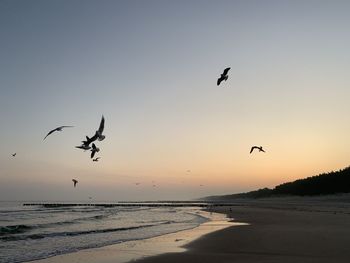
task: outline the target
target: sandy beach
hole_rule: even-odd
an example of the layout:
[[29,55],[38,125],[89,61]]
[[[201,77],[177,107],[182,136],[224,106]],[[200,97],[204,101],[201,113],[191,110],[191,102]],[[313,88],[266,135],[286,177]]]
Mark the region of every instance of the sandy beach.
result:
[[236,226],[217,231],[204,236],[186,246],[187,251],[182,253],[172,253],[144,259],[136,262],[138,263],[177,262],[263,262],[346,262],[350,262],[350,252],[349,248],[350,238],[350,214],[349,203],[343,202],[308,199],[299,198],[295,199],[274,199],[259,201],[239,202],[236,207],[216,209],[217,212],[226,213],[237,221],[250,223],[248,225]]
[[350,251],[348,247],[350,240],[350,206],[346,196],[346,199],[288,198],[278,198],[262,200],[251,200],[237,201],[233,206],[217,208],[211,210],[233,218],[233,222],[244,222],[244,224],[228,225],[223,221],[217,220],[202,225],[196,228],[140,241],[133,241],[95,249],[90,249],[37,261],[37,263],[88,262],[110,263],[129,262],[146,263],[175,262],[285,262],[350,262]]

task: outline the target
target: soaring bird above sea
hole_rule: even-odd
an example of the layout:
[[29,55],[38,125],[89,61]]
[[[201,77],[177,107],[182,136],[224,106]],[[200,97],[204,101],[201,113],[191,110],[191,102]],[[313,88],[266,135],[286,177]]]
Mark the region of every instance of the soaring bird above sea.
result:
[[75,188],[78,182],[76,179],[72,179],[74,186]]
[[225,80],[225,82],[228,78],[228,74],[227,76],[229,69],[230,71],[230,67],[229,67],[227,68],[226,68],[218,79],[217,82],[217,86],[219,86],[221,82]]
[[93,142],[91,152],[91,158],[93,158],[95,154],[96,153],[100,151],[100,149],[96,147],[96,146]]
[[100,158],[101,157],[97,157],[92,160],[95,162],[97,162]]
[[12,155],[12,157],[14,157],[16,156],[16,153],[14,153],[10,155]]
[[49,132],[44,138],[43,140],[47,139],[45,138],[47,137],[54,132],[58,131],[62,131],[64,127],[65,128],[73,127],[75,126],[62,126],[58,127],[50,131]]
[[261,152],[264,152],[265,154],[264,148],[263,150],[262,146],[258,147],[259,146],[253,146],[252,148],[251,146],[250,154],[255,150],[253,149],[258,149],[260,153]]

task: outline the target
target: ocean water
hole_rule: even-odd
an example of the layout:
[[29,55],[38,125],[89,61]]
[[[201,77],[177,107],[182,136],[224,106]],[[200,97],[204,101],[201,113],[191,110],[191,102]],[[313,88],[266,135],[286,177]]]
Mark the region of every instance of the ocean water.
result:
[[136,207],[115,207],[109,208],[105,207],[83,206],[47,208],[39,206],[22,206],[22,203],[10,203],[0,202],[0,263],[6,263],[23,262],[76,251],[83,249],[105,246],[131,240],[136,240],[148,238],[178,231],[193,228],[207,221],[205,217],[201,216],[198,208],[158,208]]

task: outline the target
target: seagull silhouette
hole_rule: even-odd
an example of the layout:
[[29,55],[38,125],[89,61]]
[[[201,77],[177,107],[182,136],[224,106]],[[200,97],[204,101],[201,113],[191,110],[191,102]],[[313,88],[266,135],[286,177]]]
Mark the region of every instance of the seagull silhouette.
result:
[[75,188],[78,182],[76,179],[72,179],[72,180],[74,184],[74,186]]
[[100,151],[100,149],[96,147],[96,146],[93,142],[91,152],[91,158],[93,158],[95,154],[96,153]]
[[100,158],[101,157],[97,157],[92,160],[95,162],[97,162]]
[[81,140],[82,144],[81,146],[76,146],[76,148],[83,149],[85,151],[91,149],[91,147],[89,145],[90,143],[94,141],[95,140],[90,140],[92,139],[87,136],[86,137],[86,141],[82,141]]
[[96,133],[98,136],[98,140],[101,141],[105,139],[105,136],[101,134],[103,133],[105,120],[103,114],[101,120],[100,125],[98,131],[96,131]]
[[103,133],[105,120],[103,114],[102,116],[99,128],[95,133],[95,135],[91,138],[86,141],[88,142],[92,142],[96,140],[101,141],[105,139],[105,136],[101,134]]
[[14,158],[16,155],[16,153],[11,154]]
[[75,126],[61,126],[59,127],[58,127],[52,130],[45,136],[43,140],[47,139],[45,138],[47,137],[54,132],[58,131],[62,131],[64,127],[65,128],[73,127]]
[[217,82],[217,86],[219,86],[221,82],[225,80],[225,82],[228,78],[228,75],[227,74],[230,69],[230,67],[228,68],[226,68],[218,79]]
[[80,146],[76,146],[76,148],[81,148],[79,149],[88,150],[92,148],[89,145],[93,142],[97,140],[101,141],[105,139],[105,137],[106,136],[102,135],[104,128],[104,124],[105,120],[103,114],[102,117],[99,128],[91,138],[90,139],[87,135],[86,137],[86,141],[82,141],[82,145]]
[[251,146],[250,154],[255,150],[253,149],[258,149],[260,153],[261,152],[264,152],[265,154],[264,148],[263,150],[262,146],[258,147],[259,146],[253,146],[252,148]]

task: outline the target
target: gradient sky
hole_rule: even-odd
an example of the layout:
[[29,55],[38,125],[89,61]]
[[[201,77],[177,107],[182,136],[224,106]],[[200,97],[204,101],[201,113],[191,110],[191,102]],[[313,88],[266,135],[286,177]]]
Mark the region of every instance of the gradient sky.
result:
[[[0,0],[0,121],[1,125],[0,170],[0,200],[87,200],[90,195],[96,200],[135,200],[186,199],[208,195],[232,193],[251,190],[349,166],[350,146],[350,51],[350,1],[198,1],[74,1]],[[97,163],[91,161],[88,153],[74,148],[87,135],[93,135],[103,113],[106,119],[105,131],[106,139],[99,143],[101,160]],[[229,80],[217,88],[216,79],[227,65],[231,67]],[[75,125],[42,141],[49,130],[61,125]],[[262,145],[266,150],[265,154],[249,154],[251,145]],[[77,189],[72,187],[72,177],[80,180]]]

